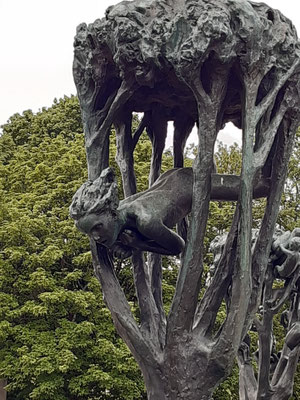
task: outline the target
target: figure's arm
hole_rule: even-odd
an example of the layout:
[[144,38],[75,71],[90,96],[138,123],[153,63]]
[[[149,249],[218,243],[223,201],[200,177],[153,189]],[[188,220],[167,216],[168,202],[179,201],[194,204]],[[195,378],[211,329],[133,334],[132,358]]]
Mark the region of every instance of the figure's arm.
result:
[[185,246],[184,240],[175,232],[162,223],[162,221],[152,216],[148,217],[143,216],[143,218],[137,218],[137,227],[140,233],[148,239],[156,243],[160,253],[162,254],[177,255],[182,252]]
[[295,271],[296,269],[300,264],[300,253],[296,252],[288,252],[290,253],[284,263],[281,265],[276,266],[277,271],[282,278],[287,278],[291,276]]
[[142,232],[140,228],[138,233],[134,232],[128,229],[122,232],[119,238],[124,245],[137,249],[144,251],[147,251],[164,255],[176,255],[180,253],[183,249],[185,244],[182,238],[174,232],[169,229],[162,224],[155,225],[152,222],[151,227],[143,225]]

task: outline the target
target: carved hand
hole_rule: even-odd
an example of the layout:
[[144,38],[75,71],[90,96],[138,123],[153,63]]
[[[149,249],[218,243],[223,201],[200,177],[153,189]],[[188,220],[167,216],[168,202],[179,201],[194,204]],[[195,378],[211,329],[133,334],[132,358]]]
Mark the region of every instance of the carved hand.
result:
[[132,254],[132,249],[126,246],[121,243],[115,243],[112,249],[113,253],[113,257],[121,259],[125,259],[130,257]]

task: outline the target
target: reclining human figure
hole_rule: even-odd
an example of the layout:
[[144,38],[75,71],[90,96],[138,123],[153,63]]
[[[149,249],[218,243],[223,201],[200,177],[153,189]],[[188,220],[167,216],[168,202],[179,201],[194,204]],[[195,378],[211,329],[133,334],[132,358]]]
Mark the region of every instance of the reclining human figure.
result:
[[[114,173],[111,168],[106,168],[96,180],[84,183],[75,194],[70,209],[70,216],[76,221],[76,225],[79,230],[93,238],[96,242],[112,250],[115,256],[122,258],[129,257],[134,249],[168,255],[177,255],[183,251],[185,242],[172,228],[186,216],[190,213],[192,205],[193,181],[193,173],[192,168],[178,168],[172,169],[161,175],[158,179],[148,190],[138,193],[119,202],[117,185],[115,181]],[[238,198],[240,178],[234,175],[224,175],[212,174],[212,180],[211,199],[232,201]],[[268,192],[268,184],[259,180],[254,189],[254,197],[266,196]]]

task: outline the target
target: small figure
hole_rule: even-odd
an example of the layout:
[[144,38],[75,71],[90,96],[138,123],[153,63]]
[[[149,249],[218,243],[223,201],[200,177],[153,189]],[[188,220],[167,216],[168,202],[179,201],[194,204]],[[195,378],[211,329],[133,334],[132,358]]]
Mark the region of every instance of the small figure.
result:
[[280,277],[284,278],[288,278],[294,273],[298,266],[300,266],[300,237],[296,236],[289,241],[289,249],[288,249],[281,244],[279,246],[280,250],[287,256],[285,261],[284,261],[282,265],[277,265],[276,268],[278,273]]

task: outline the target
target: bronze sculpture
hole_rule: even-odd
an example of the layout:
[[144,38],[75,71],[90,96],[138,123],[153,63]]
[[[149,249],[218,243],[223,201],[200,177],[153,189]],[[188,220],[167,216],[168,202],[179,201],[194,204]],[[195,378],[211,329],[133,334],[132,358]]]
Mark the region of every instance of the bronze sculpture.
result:
[[[159,254],[149,253],[147,263],[140,251],[132,250],[132,265],[141,318],[139,324],[135,320],[114,272],[112,255],[106,247],[92,239],[91,243],[95,273],[101,282],[106,301],[118,332],[130,348],[142,371],[150,400],[210,399],[214,389],[230,370],[243,339],[255,319],[266,281],[274,269],[269,259],[280,202],[295,133],[300,123],[299,108],[300,46],[295,29],[288,19],[265,4],[241,0],[137,0],[110,7],[105,18],[90,25],[79,25],[75,39],[74,76],[80,102],[85,133],[89,181],[95,181],[108,166],[110,133],[111,126],[116,127],[117,161],[122,177],[125,198],[133,202],[136,191],[134,163],[134,149],[144,129],[148,132],[153,148],[149,181],[150,187],[159,177],[168,121],[174,121],[174,167],[183,167],[183,146],[193,125],[197,126],[199,143],[193,169],[191,220],[187,229],[181,223],[178,233],[186,243],[181,259],[176,290],[170,312],[166,316],[162,299],[162,266]],[[233,178],[238,184],[235,215],[215,273],[208,288],[203,288],[204,246],[209,205],[215,179],[223,179],[213,172],[213,152],[218,132],[229,120],[243,131],[241,176]],[[273,400],[288,399],[292,389],[292,376],[299,356],[296,350],[284,352],[278,368],[271,377],[268,362],[261,361],[258,383],[249,375],[243,382],[254,382],[252,387],[241,390],[240,398],[269,398]],[[252,247],[252,201],[257,179],[267,183],[265,211],[255,243]],[[262,337],[276,310],[275,305],[257,328]],[[217,314],[224,301],[226,305],[226,317],[218,330],[215,326]],[[144,114],[138,129],[132,133],[132,115],[135,111]],[[292,308],[290,323],[299,317],[295,311],[300,300],[297,294]],[[270,360],[269,347],[266,342],[261,360]],[[182,249],[183,243],[177,236],[176,252]],[[286,293],[292,295],[293,278]],[[250,369],[245,367],[244,374],[251,374]],[[283,362],[287,359],[287,368],[283,369]]]
[[[110,168],[104,169],[98,179],[84,183],[74,196],[70,209],[70,216],[75,219],[77,228],[92,238],[98,243],[112,250],[114,255],[121,258],[125,258],[132,255],[131,249],[137,249],[165,255],[177,255],[183,251],[185,244],[184,240],[172,229],[190,213],[192,207],[193,175],[192,168],[178,168],[172,169],[161,175],[148,190],[128,197],[119,203],[118,198],[118,191],[113,172]],[[212,181],[211,200],[219,200],[228,201],[238,200],[240,181],[239,177],[234,175],[219,175],[213,174]],[[254,198],[262,197],[268,194],[269,186],[267,181],[258,180],[253,193]]]

